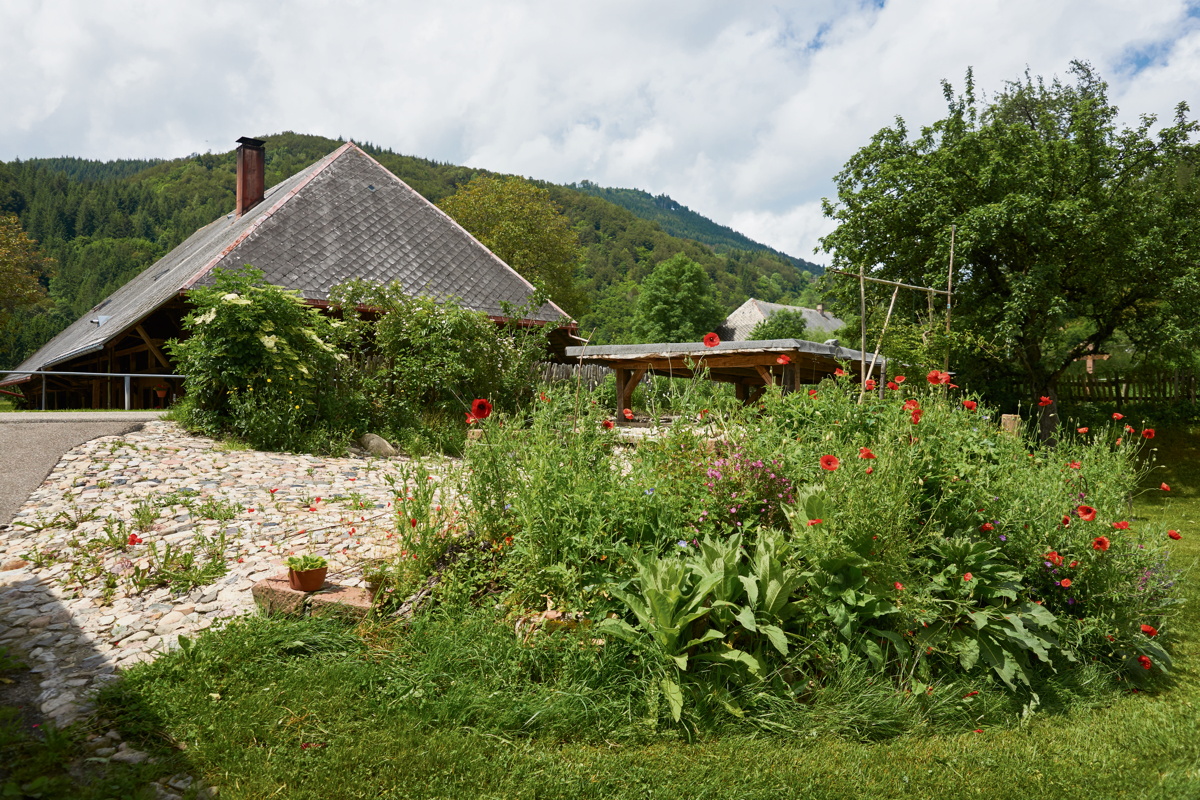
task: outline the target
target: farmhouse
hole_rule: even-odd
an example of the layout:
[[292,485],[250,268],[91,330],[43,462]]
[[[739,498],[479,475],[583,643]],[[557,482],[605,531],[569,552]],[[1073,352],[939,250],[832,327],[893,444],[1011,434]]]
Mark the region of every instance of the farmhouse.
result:
[[[264,186],[264,141],[244,137],[238,141],[236,209],[200,230],[72,324],[3,379],[0,386],[19,384],[33,405],[48,408],[145,408],[155,404],[155,388],[165,383],[172,394],[181,391],[179,380],[151,377],[175,372],[162,344],[185,333],[180,322],[188,310],[187,293],[192,287],[211,284],[215,268],[237,269],[248,263],[263,271],[268,282],[295,290],[311,305],[326,306],[331,287],[355,278],[381,283],[398,281],[406,292],[452,300],[501,321],[505,305],[526,305],[535,288],[448,216],[350,141],[314,164],[267,190]],[[551,342],[560,349],[574,340],[575,326],[562,309],[549,301],[521,322],[552,327]],[[67,376],[46,372],[103,373]],[[134,372],[130,381],[116,376]]]

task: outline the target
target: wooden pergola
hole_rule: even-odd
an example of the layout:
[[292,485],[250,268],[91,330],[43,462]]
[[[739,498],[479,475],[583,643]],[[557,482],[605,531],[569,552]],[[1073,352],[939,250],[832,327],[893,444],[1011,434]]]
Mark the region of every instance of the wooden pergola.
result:
[[616,374],[617,397],[616,417],[620,421],[622,410],[628,407],[633,390],[647,373],[669,377],[690,378],[701,373],[711,380],[734,384],[737,398],[745,403],[754,403],[771,386],[778,385],[783,392],[795,391],[834,375],[836,368],[843,367],[854,376],[865,374],[878,380],[885,372],[886,361],[882,356],[873,362],[872,354],[864,356],[862,352],[838,346],[795,339],[722,342],[710,348],[701,343],[671,343],[570,347],[565,350],[568,361],[612,368]]

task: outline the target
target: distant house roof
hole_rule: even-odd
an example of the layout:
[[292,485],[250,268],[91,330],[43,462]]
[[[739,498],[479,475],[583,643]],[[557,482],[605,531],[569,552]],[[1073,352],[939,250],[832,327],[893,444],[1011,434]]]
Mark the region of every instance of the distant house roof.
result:
[[[457,299],[462,306],[494,316],[504,316],[503,304],[520,307],[535,288],[458,224],[351,142],[265,192],[264,200],[239,217],[232,213],[207,225],[80,318],[16,369],[41,370],[102,349],[163,305],[194,286],[212,284],[214,268],[237,269],[248,263],[263,271],[267,281],[297,291],[308,301],[325,301],[332,286],[354,278],[377,282],[399,281],[406,293]],[[535,322],[569,322],[566,312],[551,302],[527,316]]]
[[728,316],[724,322],[716,331],[723,341],[743,341],[748,340],[755,326],[777,312],[782,311],[802,312],[805,319],[808,335],[813,338],[819,333],[826,333],[839,330],[845,323],[822,309],[816,309],[772,303],[751,298]]

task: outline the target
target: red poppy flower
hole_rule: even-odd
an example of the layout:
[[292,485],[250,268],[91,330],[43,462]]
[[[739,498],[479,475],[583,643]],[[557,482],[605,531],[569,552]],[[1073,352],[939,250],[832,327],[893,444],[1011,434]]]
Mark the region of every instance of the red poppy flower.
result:
[[877,382],[873,379],[867,379],[864,384],[867,391],[874,391],[877,387]]
[[898,390],[900,387],[896,382],[892,381],[887,381],[886,388],[890,390]]
[[895,375],[894,379],[896,383],[900,384],[906,381],[906,377],[902,375]]
[[1170,486],[1166,483],[1164,482],[1160,484],[1160,489],[1163,491],[1170,491]]
[[974,696],[978,695],[980,693],[977,691],[972,691],[962,696],[965,699]]
[[1128,424],[1124,424],[1124,431],[1127,433],[1135,433],[1136,429],[1132,426]]
[[977,405],[976,401],[970,400],[965,400],[961,403],[965,409],[969,411],[974,411],[977,409]]
[[1154,438],[1155,434],[1155,430],[1151,428],[1148,428],[1143,430],[1141,434],[1143,438],[1148,439]]
[[811,519],[807,521],[807,526],[811,527],[822,523],[824,521],[821,519]]
[[1074,469],[1080,469],[1082,464],[1078,461],[1071,461],[1068,463],[1068,467]]
[[1150,637],[1157,636],[1158,632],[1157,629],[1150,625],[1146,624],[1142,624],[1140,627],[1142,633]]
[[963,578],[964,582],[968,582],[972,580],[973,576],[972,573],[968,572],[963,575]]
[[1111,419],[1118,420],[1124,419],[1124,415],[1118,412],[1114,412]]
[[810,397],[816,397],[817,395],[817,390],[815,389],[809,389],[808,393]]
[[1122,438],[1118,437],[1115,441],[1115,445],[1120,446],[1122,442]]
[[840,461],[836,456],[830,455],[823,455],[820,459],[820,467],[825,470],[830,471],[836,470],[840,465]]
[[1153,662],[1148,656],[1142,655],[1137,658],[1138,663],[1145,669],[1148,670],[1152,669]]
[[546,402],[549,400],[548,396],[543,392],[539,392],[539,400]]
[[873,472],[873,467],[868,466],[865,470],[866,474],[872,474]]
[[1045,560],[1056,566],[1061,566],[1064,560],[1062,556],[1055,551],[1050,551],[1044,555]]
[[1061,524],[1064,528],[1070,525],[1071,520],[1069,515],[1063,515]]
[[1101,552],[1106,551],[1110,548],[1110,541],[1107,537],[1101,536],[1094,539],[1092,545],[1093,549]]
[[994,524],[990,522],[985,522],[980,526],[979,530],[984,533],[992,532],[995,528]]
[[716,333],[710,332],[703,336],[703,344],[707,347],[716,347],[721,341],[719,337]]
[[904,590],[904,586],[899,582],[894,582],[894,589],[897,591],[902,591]]
[[950,383],[951,377],[949,373],[936,370],[931,370],[927,375],[927,379],[930,384],[939,385],[946,385]]
[[1076,568],[1078,566],[1078,562],[1077,560],[1073,560],[1068,566],[1072,569]]
[[1089,428],[1085,426],[1086,427],[1081,427],[1077,429],[1077,432],[1081,434],[1085,434],[1089,432]]
[[902,408],[906,411],[911,411],[915,409],[919,408],[919,401],[914,398],[910,398],[904,402]]
[[1069,578],[1065,578],[1061,580],[1060,585],[1063,588],[1069,588],[1072,584],[1072,580]]
[[1113,528],[1119,530],[1127,530],[1129,527],[1129,522],[1125,521],[1119,521],[1113,523]]
[[835,368],[834,375],[839,377],[847,375],[846,373],[842,368],[838,367],[839,368]]
[[1081,505],[1076,508],[1076,513],[1082,521],[1094,521],[1096,517],[1096,510],[1089,506]]
[[788,355],[784,354],[777,357],[776,363],[781,365],[785,365],[789,364],[791,360]]
[[143,540],[135,533],[131,533],[128,538],[128,545],[135,545],[143,543]]
[[614,425],[613,421],[609,420],[603,420],[601,424],[606,429],[613,429]]
[[491,404],[487,399],[479,398],[473,401],[471,407],[471,413],[476,419],[481,420],[485,419],[491,415],[493,409]]
[[1050,397],[1046,396],[1041,396],[1038,401],[1038,405],[1042,407],[1050,405],[1054,402]]
[[629,408],[623,409],[623,414],[627,420],[634,420],[634,413]]
[[410,523],[413,528],[416,528],[418,524],[418,520],[415,518],[411,518]]
[[917,408],[912,411],[911,416],[911,420],[912,424],[919,424],[921,418],[924,412],[922,409]]
[[1168,530],[1167,534],[1171,539],[1176,540],[1181,540],[1181,535],[1175,530]]
[[859,457],[862,459],[875,459],[876,456],[869,448],[863,447],[860,448]]

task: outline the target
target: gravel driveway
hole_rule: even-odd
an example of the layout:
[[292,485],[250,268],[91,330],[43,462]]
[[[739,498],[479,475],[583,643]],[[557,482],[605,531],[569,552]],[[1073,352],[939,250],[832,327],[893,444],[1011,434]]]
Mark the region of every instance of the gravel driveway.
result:
[[159,418],[163,412],[115,412],[0,412],[0,528],[7,526],[15,513],[30,495],[42,482],[64,454],[73,447],[100,436],[121,435],[140,428],[144,422]]

